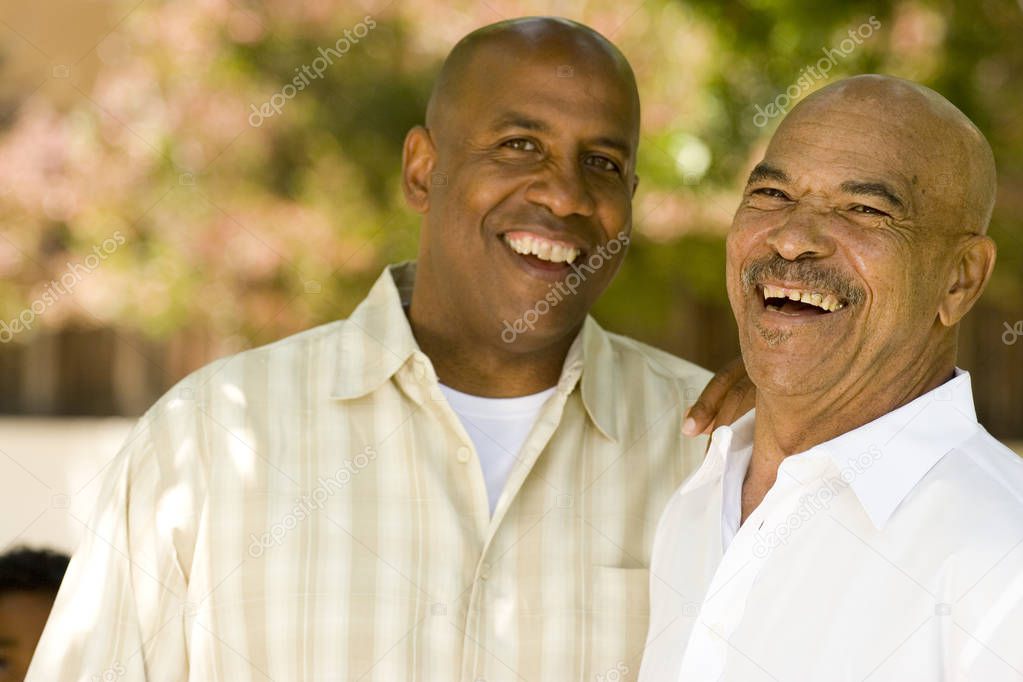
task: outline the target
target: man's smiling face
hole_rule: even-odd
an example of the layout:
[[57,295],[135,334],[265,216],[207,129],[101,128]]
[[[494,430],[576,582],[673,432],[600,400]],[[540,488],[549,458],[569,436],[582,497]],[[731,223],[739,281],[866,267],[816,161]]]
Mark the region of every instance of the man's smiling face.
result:
[[539,347],[574,330],[614,276],[625,253],[625,244],[607,245],[631,229],[631,200],[636,185],[635,170],[639,109],[632,76],[584,37],[567,35],[559,40],[548,36],[502,39],[476,49],[470,62],[459,70],[458,81],[445,89],[443,106],[428,116],[430,142],[429,190],[418,207],[425,215],[418,267],[445,276],[431,279],[459,301],[471,334],[498,337],[506,322],[518,321],[573,271],[571,265],[600,265],[580,279],[576,294],[565,296],[522,337],[526,347]]
[[[465,265],[472,265],[474,246],[479,248],[483,267],[507,295],[529,305],[546,292],[549,285],[571,273],[570,262],[583,262],[629,225],[635,143],[630,136],[627,103],[600,75],[582,73],[563,78],[555,76],[556,62],[540,59],[511,68],[502,86],[484,95],[464,129],[464,139],[440,156],[439,168],[449,168],[447,189],[441,189],[446,216],[442,235]],[[612,263],[583,286],[586,292],[599,293],[615,269]],[[467,239],[451,239],[457,231]]]
[[897,113],[901,100],[881,101],[867,93],[828,97],[795,109],[775,133],[763,160],[752,172],[728,238],[728,293],[737,321],[744,358],[751,377],[759,388],[793,395],[851,386],[885,366],[912,367],[948,329],[938,316],[955,278],[955,262],[963,236],[969,237],[962,183],[957,186],[952,164],[946,162],[958,141],[936,142],[940,122]]

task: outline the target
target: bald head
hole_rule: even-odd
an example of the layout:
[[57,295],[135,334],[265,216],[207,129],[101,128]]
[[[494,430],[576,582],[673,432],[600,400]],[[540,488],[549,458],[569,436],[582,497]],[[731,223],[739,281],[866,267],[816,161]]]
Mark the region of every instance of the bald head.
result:
[[426,125],[432,130],[442,130],[447,119],[464,109],[462,105],[468,97],[490,86],[501,87],[501,68],[513,68],[530,61],[543,61],[549,63],[546,78],[598,76],[607,79],[620,89],[634,109],[636,133],[638,137],[639,98],[634,75],[624,55],[605,37],[585,25],[566,19],[550,17],[527,17],[503,21],[483,27],[465,36],[452,50],[446,59],[436,80],[426,112]]
[[996,173],[992,151],[983,134],[958,108],[934,90],[910,81],[884,75],[861,75],[836,82],[813,93],[795,107],[781,124],[774,138],[784,142],[790,131],[797,130],[804,136],[807,129],[824,128],[825,122],[841,120],[841,126],[863,137],[863,153],[881,155],[906,176],[910,197],[923,218],[930,224],[957,232],[986,233],[995,201]]

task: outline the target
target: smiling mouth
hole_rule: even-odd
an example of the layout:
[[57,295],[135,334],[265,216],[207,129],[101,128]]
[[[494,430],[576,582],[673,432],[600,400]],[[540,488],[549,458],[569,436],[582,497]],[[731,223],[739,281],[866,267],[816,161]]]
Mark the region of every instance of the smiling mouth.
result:
[[569,243],[545,238],[533,233],[522,231],[505,233],[502,238],[512,251],[516,253],[537,265],[563,267],[569,267],[582,253],[581,249]]
[[799,317],[831,314],[844,308],[849,302],[833,293],[765,285],[759,287],[765,308],[770,311],[786,315]]

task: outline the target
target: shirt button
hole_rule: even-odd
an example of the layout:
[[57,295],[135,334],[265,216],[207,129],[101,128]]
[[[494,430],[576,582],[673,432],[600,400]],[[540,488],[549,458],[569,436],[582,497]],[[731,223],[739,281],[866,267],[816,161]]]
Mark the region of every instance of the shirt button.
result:
[[489,577],[490,565],[485,563],[481,566],[479,574],[481,580],[488,580]]
[[467,463],[469,461],[471,453],[469,447],[462,446],[457,449],[456,456],[459,462],[463,463]]

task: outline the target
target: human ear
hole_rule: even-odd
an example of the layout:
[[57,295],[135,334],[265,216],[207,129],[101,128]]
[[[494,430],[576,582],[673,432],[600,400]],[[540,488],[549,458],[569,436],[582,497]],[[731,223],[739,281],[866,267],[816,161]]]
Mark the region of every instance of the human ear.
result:
[[407,134],[403,145],[402,162],[402,189],[409,207],[419,213],[426,213],[429,208],[429,196],[430,180],[436,161],[436,150],[429,131],[424,126],[415,126]]
[[985,235],[971,235],[959,248],[955,265],[947,281],[947,289],[939,305],[938,314],[940,320],[947,328],[957,324],[968,312],[982,293],[990,278],[996,259],[996,246],[993,240]]

